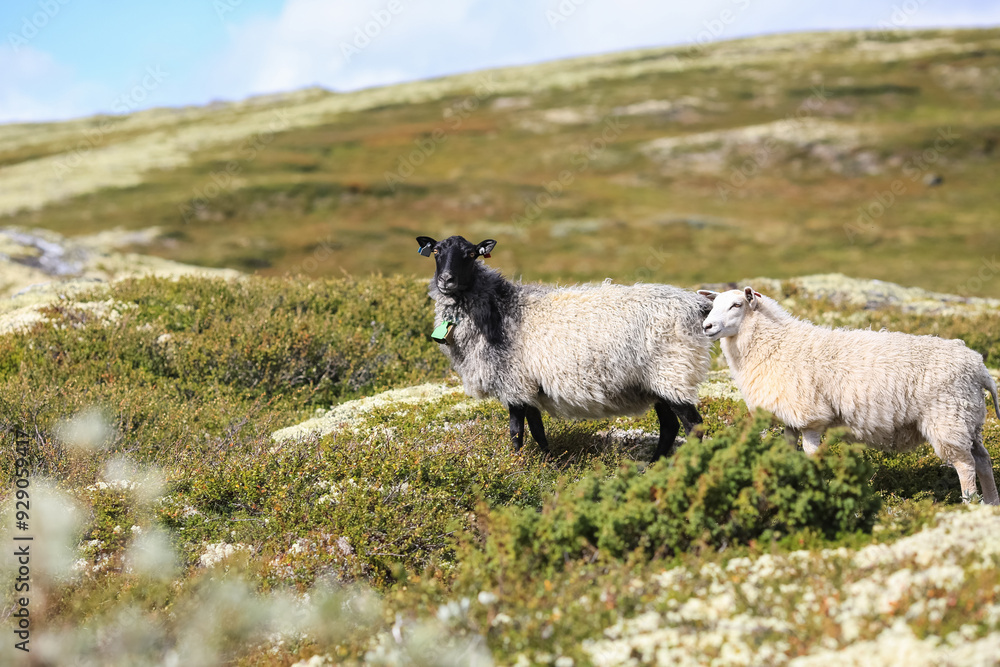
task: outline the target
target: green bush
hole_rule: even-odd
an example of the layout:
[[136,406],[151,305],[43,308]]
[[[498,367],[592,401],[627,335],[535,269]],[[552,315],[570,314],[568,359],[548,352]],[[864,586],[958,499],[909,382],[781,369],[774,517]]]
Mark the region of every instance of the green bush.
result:
[[761,414],[708,440],[686,442],[670,460],[662,460],[643,472],[630,462],[609,478],[600,470],[561,489],[545,502],[540,512],[514,507],[498,515],[489,527],[484,553],[498,564],[557,571],[567,560],[609,558],[620,559],[640,550],[649,556],[670,556],[701,546],[720,548],[809,529],[831,539],[842,533],[872,529],[881,500],[867,483],[873,469],[856,447],[825,447],[811,459],[789,447],[783,439],[764,436],[771,421]]
[[[322,405],[394,385],[419,381],[444,370],[445,361],[426,335],[433,326],[432,307],[424,283],[401,277],[317,281],[261,279],[230,282],[192,279],[173,281],[151,279],[126,282],[113,287],[114,300],[139,305],[136,325],[155,333],[132,362],[159,375],[187,379],[203,384],[222,384],[256,396],[307,391],[310,399]],[[155,343],[160,333],[171,334],[167,343]]]
[[[115,434],[107,452],[127,455],[144,463],[176,463],[180,452],[211,453],[220,446],[215,441],[249,419],[270,421],[277,429],[348,398],[444,377],[448,361],[426,334],[433,328],[433,310],[424,282],[409,278],[373,276],[361,279],[245,279],[230,281],[198,278],[129,280],[113,284],[104,290],[45,308],[49,322],[38,323],[32,330],[0,336],[0,436],[12,441],[16,431],[32,434],[31,471],[89,484],[101,463],[97,458],[69,461],[53,436],[54,424],[95,406],[105,413]],[[110,300],[119,316],[106,319],[76,304]],[[13,469],[12,449],[0,450],[0,481],[8,479]]]

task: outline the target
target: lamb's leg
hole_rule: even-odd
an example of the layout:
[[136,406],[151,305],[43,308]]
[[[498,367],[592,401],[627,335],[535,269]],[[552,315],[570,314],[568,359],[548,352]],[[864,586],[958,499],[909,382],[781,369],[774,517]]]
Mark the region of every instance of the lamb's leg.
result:
[[548,442],[545,434],[542,420],[542,416],[538,408],[531,406],[524,407],[529,429],[531,434],[542,451],[547,453],[549,451]]
[[985,503],[993,505],[1000,505],[1000,499],[994,477],[992,463],[989,454],[983,445],[981,432],[980,431],[971,451],[975,463],[975,467],[983,497]]
[[790,426],[786,425],[784,429],[784,436],[787,442],[793,449],[797,449],[799,436],[801,435],[800,431]]
[[509,424],[510,431],[510,435],[515,452],[520,450],[523,443],[525,416],[526,413],[525,406],[515,405],[509,406],[510,421]]
[[970,434],[966,429],[951,423],[941,426],[932,422],[920,429],[928,440],[939,457],[953,466],[958,474],[963,498],[963,502],[978,491],[976,484],[977,472],[982,486],[982,496],[985,503],[998,504],[997,491],[992,471],[992,464],[988,453],[983,446],[981,425]]
[[658,443],[652,458],[653,462],[669,456],[673,453],[675,439],[678,434],[680,427],[680,423],[671,403],[659,401],[654,404],[654,408],[658,417],[660,425],[660,433]]
[[956,449],[951,455],[952,458],[951,463],[957,471],[959,478],[962,492],[963,502],[967,502],[968,498],[977,493],[976,478],[976,462],[971,450]]
[[821,443],[823,432],[818,430],[809,430],[807,429],[802,431],[803,450],[808,455],[813,455],[818,449]]

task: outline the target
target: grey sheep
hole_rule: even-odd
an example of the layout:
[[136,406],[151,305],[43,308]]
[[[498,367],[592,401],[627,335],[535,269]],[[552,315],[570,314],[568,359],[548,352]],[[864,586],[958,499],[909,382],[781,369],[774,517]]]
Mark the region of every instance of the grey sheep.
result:
[[525,420],[540,449],[548,451],[540,410],[565,418],[597,418],[642,413],[653,405],[661,427],[654,460],[671,453],[681,422],[689,436],[702,419],[696,410],[697,388],[708,373],[710,343],[701,328],[712,303],[697,294],[668,285],[644,284],[625,286],[608,283],[557,288],[513,283],[478,259],[489,256],[497,241],[486,240],[476,245],[457,235],[439,242],[422,235],[416,238],[422,255],[435,257],[436,271],[428,292],[436,302],[434,339],[438,341],[471,397],[495,397],[509,409],[511,438],[516,451],[522,446]]

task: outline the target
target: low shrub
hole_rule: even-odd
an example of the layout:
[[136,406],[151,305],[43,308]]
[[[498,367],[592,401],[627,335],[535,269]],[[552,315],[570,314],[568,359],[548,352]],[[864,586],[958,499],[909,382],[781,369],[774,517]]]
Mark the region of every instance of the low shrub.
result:
[[[81,411],[99,407],[114,432],[106,451],[130,456],[141,463],[174,464],[182,451],[217,449],[219,439],[248,418],[290,424],[348,398],[445,377],[448,361],[427,335],[433,325],[433,309],[424,283],[407,277],[314,280],[252,279],[231,281],[196,278],[127,280],[46,308],[47,319],[30,330],[0,336],[0,435],[12,441],[16,433],[32,434],[32,474],[47,474],[79,483],[91,483],[102,462],[95,458],[70,461],[52,433],[55,425]],[[0,480],[10,479],[13,460],[10,449],[0,451]],[[116,316],[103,316],[78,305],[87,302],[109,302]]]
[[643,472],[633,463],[624,464],[615,476],[607,477],[601,470],[563,487],[543,504],[541,511],[511,507],[489,520],[484,552],[488,566],[553,571],[574,560],[621,559],[639,550],[648,556],[667,557],[702,547],[718,548],[777,538],[802,530],[817,532],[828,538],[856,531],[871,531],[881,502],[868,483],[873,471],[858,447],[827,446],[811,459],[789,447],[782,438],[767,435],[770,419],[760,413],[711,439],[686,442],[670,460],[660,461]]

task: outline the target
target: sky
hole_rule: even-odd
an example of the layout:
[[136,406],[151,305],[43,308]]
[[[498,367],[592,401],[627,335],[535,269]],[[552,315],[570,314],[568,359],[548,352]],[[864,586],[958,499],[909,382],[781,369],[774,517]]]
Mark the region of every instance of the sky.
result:
[[816,2],[805,0],[361,0],[340,1],[296,0],[2,0],[0,14],[0,123],[45,121],[106,113],[122,113],[151,107],[197,105],[318,85],[338,92],[469,71],[642,47],[685,45],[777,32],[861,28],[982,27],[1000,25],[1000,0],[847,0]]

